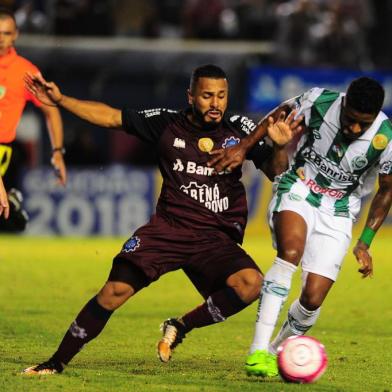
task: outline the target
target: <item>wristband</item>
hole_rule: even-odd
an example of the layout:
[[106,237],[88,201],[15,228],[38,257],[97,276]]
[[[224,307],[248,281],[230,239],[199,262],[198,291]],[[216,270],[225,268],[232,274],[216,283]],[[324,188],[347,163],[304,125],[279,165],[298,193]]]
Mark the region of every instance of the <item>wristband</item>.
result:
[[56,152],[60,152],[63,156],[66,152],[66,151],[64,147],[57,147],[52,149],[52,154]]
[[360,240],[367,245],[370,246],[371,243],[376,233],[376,232],[368,227],[365,227],[359,239]]

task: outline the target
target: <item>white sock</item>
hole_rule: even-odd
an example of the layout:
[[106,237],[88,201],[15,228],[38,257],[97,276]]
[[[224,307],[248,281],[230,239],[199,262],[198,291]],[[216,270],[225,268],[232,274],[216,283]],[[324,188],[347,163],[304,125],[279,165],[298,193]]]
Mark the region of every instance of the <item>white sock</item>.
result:
[[273,264],[266,274],[264,278],[257,314],[254,337],[249,352],[252,353],[256,350],[268,350],[269,343],[279,315],[282,306],[286,300],[291,286],[292,275],[297,270],[296,266],[277,257],[276,257]]
[[276,353],[278,347],[282,344],[284,340],[291,336],[296,335],[303,335],[314,325],[318,318],[320,313],[320,308],[313,311],[308,310],[301,305],[298,299],[292,303],[288,312],[288,317],[278,334],[275,338],[271,344],[269,348],[270,352]]

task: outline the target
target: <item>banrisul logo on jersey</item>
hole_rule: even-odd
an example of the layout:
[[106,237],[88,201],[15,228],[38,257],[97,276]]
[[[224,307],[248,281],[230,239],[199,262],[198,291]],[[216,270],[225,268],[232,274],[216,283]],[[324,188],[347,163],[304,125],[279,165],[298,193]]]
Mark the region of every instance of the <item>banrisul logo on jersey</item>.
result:
[[197,165],[197,163],[192,161],[188,161],[183,163],[182,160],[177,158],[173,165],[173,171],[181,172],[185,172],[184,171],[188,174],[195,174],[203,176],[212,176],[214,172],[214,168],[200,165]]
[[214,212],[223,212],[229,208],[229,201],[227,196],[221,198],[220,192],[219,188],[217,184],[211,187],[206,185],[207,184],[200,185],[192,181],[188,186],[182,185],[180,189],[195,200],[203,204],[205,207]]
[[306,147],[302,152],[302,157],[318,172],[322,173],[328,179],[336,181],[345,186],[351,185],[357,181],[358,176],[354,174],[345,171],[334,162],[320,155],[310,147]]

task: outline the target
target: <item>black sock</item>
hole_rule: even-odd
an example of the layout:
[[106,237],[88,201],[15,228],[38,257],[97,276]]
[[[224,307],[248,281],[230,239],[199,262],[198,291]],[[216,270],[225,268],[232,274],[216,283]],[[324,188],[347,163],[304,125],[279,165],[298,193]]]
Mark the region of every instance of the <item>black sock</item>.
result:
[[81,349],[86,344],[93,339],[98,336],[105,326],[113,312],[106,309],[99,305],[95,296],[87,303],[70,326],[52,359],[63,364],[67,364]]
[[181,318],[184,324],[185,324],[186,332],[188,332],[194,328],[198,328],[202,327],[223,321],[228,317],[237,313],[249,305],[240,299],[234,289],[228,287],[210,295],[204,303]]

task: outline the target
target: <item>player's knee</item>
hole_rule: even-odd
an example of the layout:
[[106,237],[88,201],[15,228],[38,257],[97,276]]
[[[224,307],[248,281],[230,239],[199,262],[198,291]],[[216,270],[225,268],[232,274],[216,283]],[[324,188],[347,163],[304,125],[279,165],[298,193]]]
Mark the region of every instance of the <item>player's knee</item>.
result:
[[300,249],[294,246],[290,247],[286,247],[283,249],[279,249],[278,252],[277,256],[282,259],[293,264],[298,265],[302,257],[303,251]]
[[241,300],[246,303],[251,303],[259,298],[261,288],[262,284],[263,278],[262,274],[258,271],[253,269],[249,269],[241,271],[239,273],[235,274],[230,277],[227,282],[228,286],[234,289]]
[[301,295],[300,300],[300,304],[306,309],[312,311],[316,310],[322,305],[324,297],[319,293],[316,292],[312,293],[303,292]]
[[106,309],[111,310],[115,310],[128,300],[134,293],[133,289],[128,283],[108,281],[98,294],[98,300],[101,305]]

